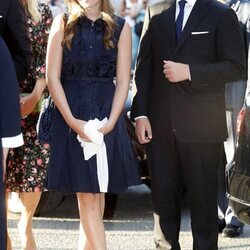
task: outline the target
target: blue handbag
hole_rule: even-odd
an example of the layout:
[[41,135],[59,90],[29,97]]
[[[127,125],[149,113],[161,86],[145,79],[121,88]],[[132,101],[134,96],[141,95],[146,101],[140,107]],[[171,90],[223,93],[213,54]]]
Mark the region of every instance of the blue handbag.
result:
[[55,106],[51,96],[47,97],[49,98],[44,99],[42,105],[41,110],[37,124],[37,134],[39,142],[44,144],[46,143],[50,143],[52,134],[52,118]]

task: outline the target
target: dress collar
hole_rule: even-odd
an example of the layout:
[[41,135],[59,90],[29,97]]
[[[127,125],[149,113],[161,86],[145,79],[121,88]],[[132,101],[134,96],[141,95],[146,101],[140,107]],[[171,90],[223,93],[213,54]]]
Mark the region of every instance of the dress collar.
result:
[[85,15],[83,15],[78,18],[78,23],[87,23],[85,22],[93,24],[103,23],[103,21],[102,16],[101,16],[94,21],[90,19]]

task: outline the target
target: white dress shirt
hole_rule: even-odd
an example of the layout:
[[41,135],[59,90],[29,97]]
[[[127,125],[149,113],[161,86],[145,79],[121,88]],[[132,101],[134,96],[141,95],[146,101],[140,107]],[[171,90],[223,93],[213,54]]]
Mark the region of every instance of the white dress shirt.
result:
[[[183,29],[184,28],[190,14],[197,0],[186,0],[186,3],[184,9],[184,15],[183,22],[182,31]],[[177,0],[179,1],[176,1],[176,7],[175,20],[176,20],[180,11],[179,2],[181,0]]]

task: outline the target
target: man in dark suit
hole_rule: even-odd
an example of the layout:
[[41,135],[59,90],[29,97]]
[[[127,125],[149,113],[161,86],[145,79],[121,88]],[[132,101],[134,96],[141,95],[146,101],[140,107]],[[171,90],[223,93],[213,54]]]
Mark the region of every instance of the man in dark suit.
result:
[[20,116],[19,93],[18,82],[17,80],[13,63],[7,47],[4,42],[0,35],[0,58],[5,63],[1,63],[0,72],[0,249],[2,250],[6,249],[6,222],[5,199],[4,174],[4,170],[6,161],[7,149],[10,147],[22,146],[23,141],[21,133]]
[[181,201],[184,186],[187,192],[187,198],[190,210],[193,238],[193,249],[208,250],[217,249],[218,231],[217,198],[217,168],[223,148],[223,142],[227,137],[225,113],[225,83],[243,78],[245,74],[245,61],[242,34],[234,11],[221,3],[213,0],[181,0],[160,14],[153,17],[141,42],[135,75],[137,90],[131,109],[131,117],[136,120],[136,132],[140,142],[146,144],[151,177],[152,197],[154,211],[159,215],[161,228],[170,249],[181,249],[178,241],[181,216]]
[[23,9],[20,4],[20,0],[1,0],[0,9],[0,34],[3,38],[7,45],[13,58],[17,75],[18,81],[24,80],[28,73],[31,64],[32,56],[31,42],[29,38],[28,27],[25,14]]

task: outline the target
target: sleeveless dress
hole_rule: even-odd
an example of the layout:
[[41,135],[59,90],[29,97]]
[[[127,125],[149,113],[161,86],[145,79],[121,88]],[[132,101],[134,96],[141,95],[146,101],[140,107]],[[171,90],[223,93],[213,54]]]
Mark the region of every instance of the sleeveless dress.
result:
[[[74,117],[86,121],[97,118],[101,121],[105,117],[109,118],[115,89],[114,79],[116,74],[117,47],[105,50],[103,42],[105,22],[100,18],[94,22],[82,15],[78,21],[75,34],[72,43],[71,49],[64,47],[63,54],[63,61],[61,75],[61,81],[69,106]],[[57,108],[56,107],[53,114],[52,123],[53,131],[51,140],[50,157],[47,175],[47,188],[50,190],[55,190],[67,192],[87,192],[96,193],[100,192],[97,173],[96,155],[88,160],[84,160],[83,150],[77,138],[77,134],[68,126]],[[113,130],[104,137],[107,153],[109,175],[108,192],[116,193],[126,190],[128,186],[141,184],[138,170],[138,166],[133,153],[130,139],[128,135],[124,118],[121,114]],[[121,31],[124,25],[125,21],[119,17],[115,17],[117,26],[114,33],[113,40],[114,44],[117,45]]]

